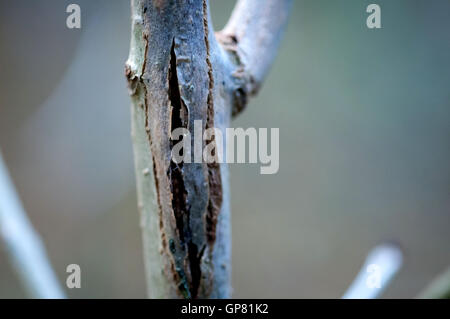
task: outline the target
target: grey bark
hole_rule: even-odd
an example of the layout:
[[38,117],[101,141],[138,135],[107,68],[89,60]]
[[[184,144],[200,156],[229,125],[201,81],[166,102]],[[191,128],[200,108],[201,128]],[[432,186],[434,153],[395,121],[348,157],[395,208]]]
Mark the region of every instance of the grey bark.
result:
[[[150,298],[226,298],[231,296],[231,246],[228,168],[226,164],[189,163],[175,164],[171,159],[171,152],[174,142],[170,134],[175,128],[186,127],[194,137],[194,120],[202,120],[203,130],[215,127],[224,132],[232,117],[244,108],[250,95],[255,94],[275,56],[281,33],[286,23],[290,0],[255,0],[239,1],[227,27],[216,35],[212,30],[208,0],[132,0],[132,38],[129,58],[126,65],[126,71],[132,102],[132,133],[137,183],[138,205],[140,211],[148,291]],[[201,148],[205,145],[192,145]],[[214,143],[214,136],[209,142]]]

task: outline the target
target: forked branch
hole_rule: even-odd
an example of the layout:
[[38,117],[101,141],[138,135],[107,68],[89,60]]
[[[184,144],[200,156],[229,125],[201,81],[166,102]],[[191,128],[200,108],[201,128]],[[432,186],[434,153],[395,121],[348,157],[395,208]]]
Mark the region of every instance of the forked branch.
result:
[[[196,123],[201,123],[201,131],[214,128],[224,132],[230,121],[232,112],[236,113],[244,107],[250,94],[255,93],[274,58],[286,20],[290,0],[248,0],[239,2],[227,28],[215,37],[209,12],[208,0],[132,0],[132,35],[130,55],[125,69],[132,99],[132,127],[139,207],[141,214],[145,260],[149,293],[151,297],[212,298],[230,297],[231,245],[228,165],[201,161],[175,163],[172,159],[172,152],[178,138],[174,132],[178,129],[187,130],[191,137],[195,135]],[[201,155],[206,141],[193,141],[194,152],[199,147]],[[214,135],[207,141],[215,144]]]

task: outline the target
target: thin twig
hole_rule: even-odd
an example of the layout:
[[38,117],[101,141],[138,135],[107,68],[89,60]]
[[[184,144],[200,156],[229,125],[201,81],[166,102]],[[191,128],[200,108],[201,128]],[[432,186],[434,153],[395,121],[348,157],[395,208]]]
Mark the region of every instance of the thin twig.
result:
[[450,299],[450,267],[447,269],[429,284],[423,292],[419,294],[418,299]]
[[14,268],[31,298],[65,298],[64,293],[59,284],[48,259],[45,249],[38,234],[33,228],[20,201],[0,152],[0,238],[4,241]]
[[342,298],[345,299],[374,299],[380,296],[401,267],[403,259],[403,253],[397,245],[391,243],[387,243],[375,247],[368,255],[364,264],[359,273],[347,291]]

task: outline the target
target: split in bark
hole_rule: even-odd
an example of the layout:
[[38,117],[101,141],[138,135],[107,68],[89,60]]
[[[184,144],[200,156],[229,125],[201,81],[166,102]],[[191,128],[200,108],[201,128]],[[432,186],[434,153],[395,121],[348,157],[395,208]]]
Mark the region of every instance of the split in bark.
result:
[[[148,288],[151,297],[170,298],[225,298],[231,296],[230,277],[230,221],[228,171],[226,164],[190,163],[177,164],[171,160],[171,152],[175,143],[171,132],[177,128],[186,128],[194,136],[194,121],[202,120],[203,130],[214,127],[224,131],[229,124],[232,115],[239,113],[247,103],[248,97],[256,92],[274,59],[282,31],[285,25],[291,0],[243,0],[239,1],[227,27],[215,35],[212,28],[208,0],[132,0],[132,35],[130,55],[126,65],[126,73],[132,99],[132,132],[137,180],[138,204],[140,210]],[[203,146],[194,142],[193,147],[199,149],[202,155]],[[209,142],[214,143],[214,135]]]

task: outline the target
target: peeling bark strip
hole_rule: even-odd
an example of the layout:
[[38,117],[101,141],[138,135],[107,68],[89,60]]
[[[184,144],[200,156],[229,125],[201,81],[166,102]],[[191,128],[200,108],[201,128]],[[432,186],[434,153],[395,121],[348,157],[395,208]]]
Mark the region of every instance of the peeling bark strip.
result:
[[[217,34],[220,46],[212,30],[207,0],[132,0],[132,31],[130,55],[126,65],[126,71],[132,102],[132,133],[134,149],[138,198],[143,236],[145,261],[149,295],[156,298],[221,298],[230,297],[230,221],[228,179],[228,167],[224,164],[190,163],[175,164],[171,159],[171,151],[177,141],[172,140],[171,132],[177,128],[187,128],[194,137],[194,121],[201,120],[205,129],[217,127],[223,129],[229,125],[230,116],[243,108],[247,101],[247,96],[255,92],[267,70],[274,53],[286,15],[281,13],[288,8],[289,0],[240,0],[226,30]],[[254,10],[255,16],[248,17],[248,13],[238,13],[243,10]],[[209,144],[216,143],[213,135]]]
[[[211,251],[216,238],[216,226],[222,203],[222,185],[220,169],[220,165],[216,163],[208,163],[208,174],[209,196],[206,218],[206,234],[208,243],[211,247]],[[208,18],[208,12],[207,1],[203,0],[203,24],[205,36],[204,35],[206,51],[206,60],[208,67],[208,76],[209,82],[207,104],[207,116],[206,129],[214,128],[214,99],[213,95],[214,85],[214,79],[212,66],[210,56],[209,31]],[[215,135],[211,139],[212,145],[215,145]],[[217,154],[214,154],[216,158],[217,160]]]

